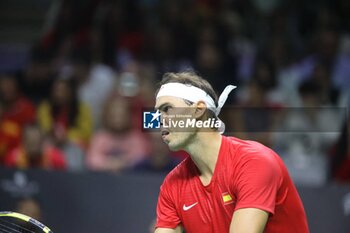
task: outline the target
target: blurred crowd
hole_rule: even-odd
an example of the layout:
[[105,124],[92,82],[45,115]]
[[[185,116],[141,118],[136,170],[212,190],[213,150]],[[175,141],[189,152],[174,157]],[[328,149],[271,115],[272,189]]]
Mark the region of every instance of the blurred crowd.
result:
[[61,169],[75,171],[92,170],[116,172],[125,171],[142,171],[165,172],[170,170],[187,155],[180,153],[170,153],[158,134],[142,132],[142,108],[154,106],[154,96],[156,85],[163,73],[193,70],[212,84],[219,94],[227,84],[236,84],[238,88],[229,99],[227,105],[235,106],[223,114],[230,135],[259,141],[275,149],[285,161],[295,179],[308,184],[332,181],[350,182],[349,119],[348,115],[350,83],[350,0],[303,1],[299,0],[198,0],[62,0],[53,2],[47,18],[42,36],[33,42],[29,60],[24,68],[0,71],[0,163],[6,167]]

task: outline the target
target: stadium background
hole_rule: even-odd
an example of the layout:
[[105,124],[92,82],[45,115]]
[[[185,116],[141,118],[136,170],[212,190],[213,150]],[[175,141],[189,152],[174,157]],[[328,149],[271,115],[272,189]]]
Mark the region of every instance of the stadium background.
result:
[[[20,211],[36,216],[57,232],[107,233],[112,232],[149,232],[154,218],[157,193],[164,175],[186,155],[182,153],[169,153],[157,134],[142,132],[142,108],[153,106],[156,83],[164,72],[194,70],[212,83],[218,93],[229,83],[239,87],[229,98],[223,117],[228,129],[227,134],[260,141],[276,150],[286,163],[303,199],[312,232],[350,233],[350,178],[349,119],[348,115],[350,78],[350,2],[346,0],[293,1],[289,0],[163,0],[142,0],[128,1],[106,0],[1,0],[0,8],[0,209]],[[32,154],[40,157],[29,159]]]

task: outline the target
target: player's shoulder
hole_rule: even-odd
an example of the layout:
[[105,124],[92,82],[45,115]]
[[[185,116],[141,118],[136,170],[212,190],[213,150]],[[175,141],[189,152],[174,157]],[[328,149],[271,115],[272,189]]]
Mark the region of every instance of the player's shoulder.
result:
[[193,163],[190,157],[187,157],[182,161],[172,170],[168,173],[164,180],[163,185],[171,184],[172,185],[176,184],[185,180],[189,177],[193,175]]
[[234,157],[239,160],[244,160],[252,158],[268,159],[275,158],[276,154],[273,150],[266,146],[258,142],[250,140],[243,140],[238,138],[232,137],[226,137],[226,140],[229,145],[230,148],[233,148],[235,156]]
[[237,150],[241,152],[246,152],[263,151],[267,150],[267,151],[271,150],[271,149],[264,145],[256,141],[249,140],[245,140],[234,137],[227,137],[226,135],[225,139],[231,148],[235,148]]

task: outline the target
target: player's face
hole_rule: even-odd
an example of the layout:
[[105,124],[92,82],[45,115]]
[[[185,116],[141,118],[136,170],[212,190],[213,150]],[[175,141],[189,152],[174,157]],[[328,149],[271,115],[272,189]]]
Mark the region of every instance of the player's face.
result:
[[194,107],[186,104],[184,100],[180,98],[163,96],[156,99],[156,103],[155,108],[161,112],[161,123],[162,121],[161,132],[163,141],[167,144],[170,150],[175,151],[185,149],[194,137],[196,133],[196,129],[182,128],[178,127],[176,122],[181,121],[185,121],[188,117],[192,115],[194,111]]

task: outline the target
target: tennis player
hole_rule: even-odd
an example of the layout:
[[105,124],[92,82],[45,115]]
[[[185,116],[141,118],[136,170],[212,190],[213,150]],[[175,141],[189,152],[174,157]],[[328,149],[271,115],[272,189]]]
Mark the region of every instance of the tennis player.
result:
[[[184,131],[176,127],[163,126],[161,131],[163,140],[172,151],[185,150],[190,156],[183,161],[167,175],[160,189],[157,208],[156,233],[179,233],[185,231],[189,233],[303,233],[309,232],[302,202],[285,166],[279,156],[270,149],[254,141],[246,141],[231,137],[222,136],[222,127],[214,127],[210,128],[198,127]],[[208,82],[192,72],[183,73],[166,73],[161,82],[161,86],[157,93],[155,108],[160,111],[162,120],[171,115],[191,115],[197,121],[204,121],[212,117],[218,120],[218,115],[230,91],[236,87],[229,85],[218,99],[212,87]]]

